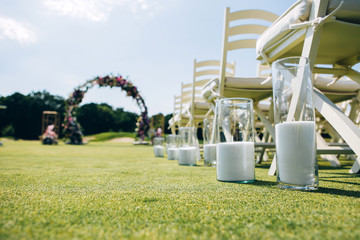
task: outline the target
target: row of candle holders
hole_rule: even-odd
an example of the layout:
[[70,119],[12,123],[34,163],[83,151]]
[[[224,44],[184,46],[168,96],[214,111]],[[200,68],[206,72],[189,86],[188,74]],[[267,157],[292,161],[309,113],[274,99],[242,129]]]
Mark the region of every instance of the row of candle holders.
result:
[[[164,153],[166,152],[167,158],[169,160],[179,160],[179,165],[192,166],[196,166],[198,161],[200,160],[200,151],[195,134],[195,129],[188,127],[180,128],[180,135],[175,135],[171,134],[167,136],[166,141],[166,147],[164,147],[164,138],[160,137],[154,138],[154,153],[155,157],[164,157]],[[215,167],[216,163],[216,144],[204,144],[204,166],[211,166]],[[180,147],[180,138],[182,143]]]
[[[303,57],[292,57],[279,60],[272,64],[273,97],[277,171],[277,180],[279,187],[287,189],[308,190],[318,190],[318,168],[316,155],[315,114],[313,100],[312,76],[308,59]],[[213,119],[204,119],[203,129],[204,145],[204,166],[216,166],[217,180],[225,182],[250,183],[255,181],[255,136],[253,106],[253,100],[245,98],[225,98],[216,101]],[[178,160],[180,165],[195,166],[200,157],[199,145],[196,135],[195,128],[183,127],[179,129],[179,135],[168,135],[165,149],[163,138],[154,138],[154,154],[158,157],[163,157],[166,150],[168,160]],[[297,96],[297,100],[293,96]]]

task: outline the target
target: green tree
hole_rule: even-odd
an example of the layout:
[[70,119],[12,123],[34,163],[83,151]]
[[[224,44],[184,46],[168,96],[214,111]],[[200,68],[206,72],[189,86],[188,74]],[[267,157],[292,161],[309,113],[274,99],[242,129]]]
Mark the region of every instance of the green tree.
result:
[[139,116],[135,113],[124,111],[123,108],[117,108],[114,113],[115,113],[115,128],[113,128],[117,131],[130,132],[134,132],[136,127],[136,123]]
[[57,111],[63,117],[65,104],[63,98],[59,96],[55,96],[45,91],[41,92],[33,92],[27,95],[24,95],[20,93],[15,93],[6,97],[0,97],[0,105],[6,105],[7,109],[0,111],[0,132],[2,132],[7,126],[12,125],[13,129],[13,137],[24,139],[38,139],[41,134],[42,112],[46,110],[51,111]]
[[89,135],[104,132],[113,131],[115,123],[114,120],[114,112],[111,106],[104,103],[100,104],[90,103],[91,104],[86,104],[78,108],[76,114],[77,119],[81,126],[83,131],[83,135]]
[[110,106],[106,104],[99,104],[91,103],[83,105],[77,109],[76,114],[78,120],[83,130],[84,135],[89,135],[103,132],[114,131],[134,132],[135,131],[138,115],[134,113],[125,111],[124,112],[123,108],[118,108],[115,110]]

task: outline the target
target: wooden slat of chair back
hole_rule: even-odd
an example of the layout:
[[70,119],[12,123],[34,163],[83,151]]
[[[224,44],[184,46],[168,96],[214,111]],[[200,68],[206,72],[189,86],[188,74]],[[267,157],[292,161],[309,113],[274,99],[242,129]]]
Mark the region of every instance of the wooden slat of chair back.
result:
[[267,26],[256,24],[245,24],[247,25],[242,25],[231,27],[229,29],[229,36],[232,36],[242,34],[262,34],[267,28]]
[[191,88],[192,87],[192,83],[188,83],[186,84],[182,84],[182,89]]
[[180,112],[179,109],[180,111],[181,100],[181,96],[174,96],[174,111],[173,115],[175,116],[176,113]]
[[[190,125],[194,127],[194,119],[202,115],[194,115],[196,110],[195,107],[195,102],[205,102],[201,95],[201,88],[210,80],[219,76],[221,63],[219,60],[212,60],[198,61],[194,58],[194,65],[193,76],[192,89],[191,104],[190,113],[192,116],[190,120]],[[226,63],[226,67],[227,75],[231,76],[235,76],[235,63]]]
[[255,48],[256,46],[256,39],[243,39],[239,40],[233,41],[227,43],[227,51],[238,50],[236,49],[247,48]]
[[224,42],[225,46],[224,46],[227,51],[230,51],[243,48],[256,48],[256,39],[245,39],[230,41],[229,38],[237,35],[250,34],[255,34],[259,35],[263,33],[267,29],[269,24],[268,25],[258,24],[238,24],[234,26],[230,26],[230,23],[234,21],[248,19],[256,19],[263,20],[267,21],[271,23],[279,17],[275,14],[262,10],[244,10],[233,12],[231,13],[228,7],[225,14],[225,32],[224,36],[225,40]]
[[207,61],[203,61],[199,62],[195,61],[195,68],[205,67],[210,66],[218,66],[216,67],[220,66],[220,61],[218,60],[205,60]]
[[205,76],[210,75],[215,75],[215,76],[219,74],[219,69],[208,69],[210,70],[205,70],[199,71],[194,73],[195,77]]
[[212,79],[208,78],[207,78],[205,79],[199,80],[195,82],[195,86],[196,88],[199,87],[201,88],[203,86]]
[[[219,77],[220,82],[219,87],[219,95],[223,95],[224,91],[225,80],[226,72],[227,52],[240,49],[251,48],[256,48],[256,38],[258,37],[250,38],[247,36],[250,34],[255,35],[259,35],[265,31],[271,23],[275,21],[279,17],[275,14],[267,11],[261,10],[243,10],[234,12],[230,12],[230,8],[226,8],[225,13],[225,18],[224,25],[222,57],[221,62],[221,67]],[[237,21],[240,20],[247,20],[245,19],[262,20],[267,21],[268,24],[264,23],[260,23],[250,24],[248,22],[244,23],[244,21]]]
[[232,12],[229,17],[229,21],[234,21],[244,19],[260,19],[271,22],[273,22],[279,17],[275,14],[262,10],[239,10],[241,11]]
[[191,101],[191,95],[187,95],[183,97],[182,98],[182,104],[186,103]]

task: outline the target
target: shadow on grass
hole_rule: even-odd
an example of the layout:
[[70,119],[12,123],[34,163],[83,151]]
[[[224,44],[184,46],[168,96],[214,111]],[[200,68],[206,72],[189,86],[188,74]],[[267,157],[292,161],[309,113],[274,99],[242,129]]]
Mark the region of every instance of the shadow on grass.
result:
[[[342,176],[325,176],[327,177],[321,176],[321,179],[326,178],[324,179],[329,178],[335,178],[333,179],[342,178],[346,179],[355,178],[359,178],[360,180],[360,176],[359,175],[347,174],[338,174]],[[328,174],[330,175],[333,173]]]
[[272,181],[256,180],[253,182],[249,182],[245,183],[237,182],[225,181],[221,181],[219,182],[230,184],[245,184],[258,186],[269,187],[276,185],[277,185],[277,182]]
[[318,189],[317,193],[326,194],[334,195],[343,196],[353,197],[360,198],[360,191],[353,191],[338,189],[333,188],[329,188],[319,187],[319,191]]
[[334,180],[324,179],[322,178],[319,180],[323,181],[336,183],[349,184],[356,185],[360,185],[360,183],[348,182],[344,181]]
[[[330,172],[322,172],[321,174],[336,175],[348,176],[346,177],[349,178],[355,178],[359,177],[360,179],[360,174],[358,173],[356,174],[346,173]],[[334,178],[336,178],[335,176]]]
[[350,166],[343,165],[339,167],[327,166],[323,166],[319,165],[318,168],[320,170],[348,170],[352,167]]
[[[334,195],[351,197],[360,198],[360,191],[352,191],[339,189],[333,188],[319,187],[319,189],[314,191],[309,191],[309,193],[316,193]],[[222,183],[235,184],[246,184],[258,186],[263,187],[273,187],[277,185],[277,182],[273,181],[257,180],[253,181],[255,182],[249,183],[244,183],[228,182],[224,182]],[[339,181],[339,183],[360,185],[359,183],[343,182]],[[298,191],[296,190],[286,190],[289,191]],[[325,181],[327,180],[323,180],[321,181]]]
[[198,168],[201,167],[199,168],[204,167],[208,167],[203,165],[199,165],[197,164],[198,165],[193,165],[181,164],[177,164],[178,166],[183,167],[194,167]]
[[[320,188],[316,191],[309,191],[309,193],[317,193],[335,195],[342,196],[346,196],[351,197],[360,198],[360,191],[357,191],[345,190],[333,188],[319,187]],[[254,182],[250,184],[263,187],[272,187],[278,184],[276,183],[278,182],[271,181],[257,180]],[[344,182],[340,182],[338,183],[353,184],[360,185],[360,184],[356,183]],[[288,190],[291,191],[298,191],[296,190]]]
[[268,168],[270,168],[270,164],[256,164],[256,168],[270,169]]
[[[339,170],[348,170],[351,168],[347,168],[343,166],[339,167],[325,166],[318,166],[318,169],[321,170],[336,170],[334,171]],[[268,169],[270,168],[270,164],[256,164],[256,168]]]
[[278,184],[277,183],[276,181],[272,181],[258,180],[254,180],[256,181],[252,183],[252,185],[261,186],[270,187]]
[[341,181],[341,179],[345,179],[343,180],[350,179],[360,179],[360,175],[358,174],[343,173],[333,172],[323,172],[325,173],[321,173],[321,175],[327,175],[325,176],[321,176],[320,179],[322,181],[338,183],[345,184],[360,185],[360,183],[344,181]]
[[[318,169],[321,170],[333,170],[335,171],[348,170],[350,169],[352,165],[343,165],[339,167],[325,166],[320,166],[319,164]],[[271,164],[272,163],[268,164],[267,163],[263,164],[256,164],[256,168],[267,169],[269,169]],[[344,173],[336,173],[338,172],[331,173],[325,172],[328,174],[335,174],[352,175],[358,175],[360,178],[360,172],[356,174]]]

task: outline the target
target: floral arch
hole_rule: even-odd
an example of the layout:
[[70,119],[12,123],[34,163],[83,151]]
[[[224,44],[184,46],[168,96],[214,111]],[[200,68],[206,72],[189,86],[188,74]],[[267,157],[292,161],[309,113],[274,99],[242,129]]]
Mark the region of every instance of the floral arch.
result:
[[147,133],[150,127],[149,126],[150,121],[147,114],[148,114],[147,108],[144,100],[139,93],[137,88],[128,80],[120,76],[110,76],[100,77],[100,76],[90,80],[86,81],[84,84],[76,88],[74,91],[66,101],[64,126],[65,136],[69,141],[70,144],[82,144],[82,133],[79,125],[76,119],[75,114],[75,108],[79,106],[82,101],[84,96],[87,91],[96,85],[100,87],[120,87],[122,90],[127,92],[127,96],[129,96],[136,100],[136,102],[142,112],[138,119],[137,124],[137,137],[139,137],[143,140]]

